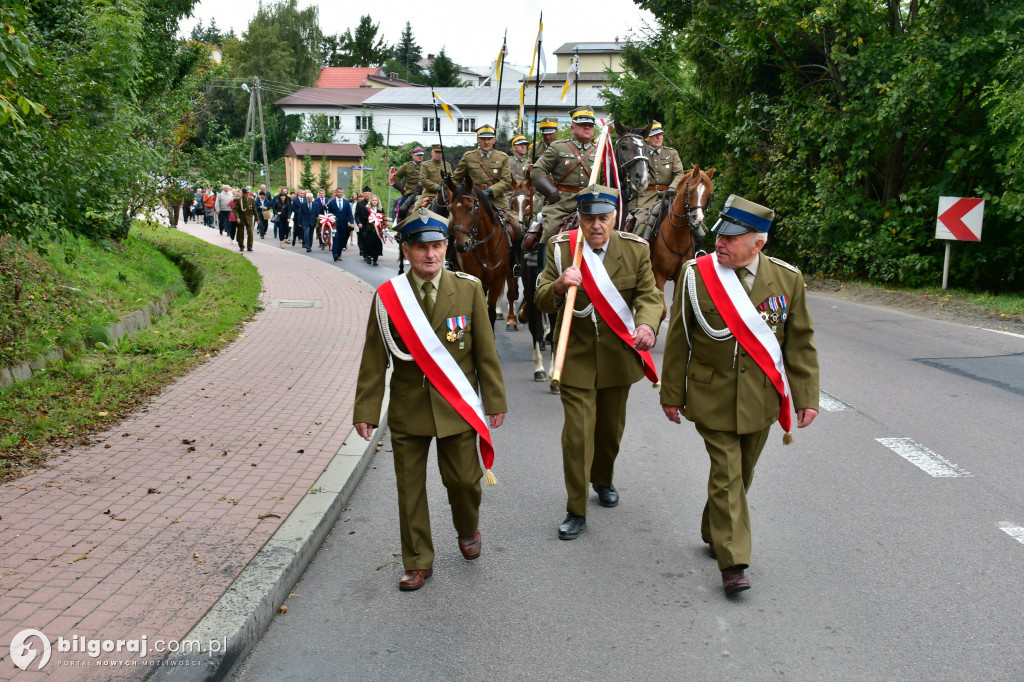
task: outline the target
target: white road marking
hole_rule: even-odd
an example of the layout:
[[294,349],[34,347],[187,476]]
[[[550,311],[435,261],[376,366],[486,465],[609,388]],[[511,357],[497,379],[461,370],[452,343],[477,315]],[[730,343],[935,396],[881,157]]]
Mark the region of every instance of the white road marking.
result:
[[974,328],[992,332],[1011,336],[1024,339],[1024,334],[1020,334],[1003,330],[999,330],[987,328],[979,327],[974,327]]
[[924,446],[908,438],[876,438],[877,441],[933,477],[967,477],[972,475]]
[[822,409],[829,412],[833,412],[853,410],[855,409],[850,405],[845,403],[834,396],[824,391],[819,391],[819,404]]
[[1001,529],[1011,537],[1024,545],[1024,527],[1019,526],[1009,522],[1003,522],[999,524]]

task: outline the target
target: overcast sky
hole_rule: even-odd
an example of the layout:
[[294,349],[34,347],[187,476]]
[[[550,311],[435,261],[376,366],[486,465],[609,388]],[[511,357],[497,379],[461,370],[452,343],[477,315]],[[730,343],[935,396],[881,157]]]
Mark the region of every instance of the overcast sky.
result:
[[[542,6],[544,13],[544,45],[549,73],[557,70],[553,51],[567,42],[602,42],[625,39],[646,24],[654,26],[654,14],[638,8],[631,0],[593,0],[584,3],[523,1],[511,3],[419,2],[349,2],[314,2],[299,0],[298,7],[318,6],[322,32],[335,35],[356,27],[362,14],[369,14],[379,26],[379,35],[392,45],[398,41],[407,21],[411,22],[413,35],[424,55],[438,53],[443,46],[455,62],[463,66],[486,66],[497,57],[507,27],[508,62],[529,66]],[[222,30],[234,29],[239,36],[246,30],[250,16],[257,10],[258,3],[251,0],[199,0],[191,17],[180,22],[186,37],[200,18],[206,26],[213,17]],[[501,7],[518,6],[518,11],[499,14]],[[457,14],[450,10],[454,6],[466,8]]]

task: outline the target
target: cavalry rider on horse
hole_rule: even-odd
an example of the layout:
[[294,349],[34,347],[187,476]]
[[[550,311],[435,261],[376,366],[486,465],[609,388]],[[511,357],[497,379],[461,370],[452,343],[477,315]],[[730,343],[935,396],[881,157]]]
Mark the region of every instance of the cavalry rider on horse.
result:
[[509,157],[512,176],[514,182],[519,182],[528,178],[528,173],[531,159],[527,156],[528,140],[523,134],[517,134],[510,140],[510,144],[513,151],[513,156]]
[[534,188],[546,199],[543,211],[543,230],[540,242],[541,262],[539,266],[542,272],[544,268],[544,255],[547,242],[560,231],[566,218],[576,211],[576,195],[590,184],[590,174],[596,160],[597,145],[594,138],[596,116],[588,107],[579,107],[570,111],[572,139],[553,141],[534,165],[530,175]]
[[452,177],[455,184],[461,183],[468,174],[474,185],[480,187],[496,209],[501,218],[507,225],[511,224],[513,233],[509,235],[511,241],[515,240],[516,221],[507,214],[508,199],[505,193],[511,189],[513,182],[509,157],[505,152],[493,149],[496,139],[495,129],[489,125],[483,125],[476,129],[478,149],[466,151],[455,170]]
[[536,153],[534,153],[534,146],[532,143],[528,149],[528,155],[532,162],[540,158],[547,149],[556,139],[558,128],[558,123],[557,119],[548,117],[543,119],[538,122],[538,129],[541,134],[543,140],[536,145]]
[[[649,134],[646,140],[650,148],[648,153],[652,173],[650,185],[631,201],[628,210],[632,216],[630,220],[634,223],[632,230],[635,234],[649,240],[653,233],[654,228],[664,214],[663,205],[671,206],[676,193],[676,187],[686,173],[678,153],[674,148],[663,146],[664,136],[662,124],[654,120]],[[667,204],[661,204],[664,199]]]
[[416,191],[417,186],[420,181],[421,168],[424,158],[424,149],[417,147],[411,151],[411,160],[399,167],[394,176],[393,185],[402,195],[395,200],[392,213],[397,213],[398,206],[404,204]]
[[440,186],[444,181],[444,176],[451,176],[452,172],[451,164],[443,160],[443,150],[440,144],[434,144],[431,149],[431,159],[420,165],[419,170],[419,183],[422,187],[420,206],[427,207],[436,197]]

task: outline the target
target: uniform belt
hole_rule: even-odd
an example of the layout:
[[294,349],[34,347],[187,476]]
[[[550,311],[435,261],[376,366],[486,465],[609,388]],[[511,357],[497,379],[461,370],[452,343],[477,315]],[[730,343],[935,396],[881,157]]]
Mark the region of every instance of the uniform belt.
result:
[[670,185],[659,185],[651,184],[646,188],[649,190],[664,191],[670,188]]
[[557,190],[565,192],[569,192],[575,194],[579,192],[583,188],[579,187],[557,184],[555,186]]

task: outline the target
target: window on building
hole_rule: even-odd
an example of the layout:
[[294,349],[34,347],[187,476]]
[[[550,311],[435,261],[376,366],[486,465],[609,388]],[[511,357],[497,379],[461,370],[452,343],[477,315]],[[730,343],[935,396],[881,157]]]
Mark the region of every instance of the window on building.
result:
[[370,129],[372,125],[372,116],[356,116],[356,131],[365,131]]
[[340,125],[341,117],[339,116],[329,116],[328,118],[329,128],[336,130],[340,129]]
[[476,128],[475,117],[470,118],[462,118],[458,119],[458,132],[474,132]]
[[423,117],[422,120],[423,124],[422,130],[425,132],[433,132],[437,130],[435,126],[436,122],[435,118],[431,117]]

